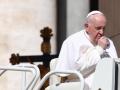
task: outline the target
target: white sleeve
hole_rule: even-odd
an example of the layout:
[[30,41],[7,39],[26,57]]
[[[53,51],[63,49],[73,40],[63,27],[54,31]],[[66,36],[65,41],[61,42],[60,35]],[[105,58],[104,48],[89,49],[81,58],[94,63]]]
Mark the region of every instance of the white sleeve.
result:
[[103,54],[104,51],[102,47],[101,49],[101,47],[97,45],[96,47],[91,47],[86,50],[87,51],[80,55],[80,57],[76,60],[75,64],[76,62],[76,66],[77,70],[81,71],[82,72],[86,71],[85,72],[87,71],[85,70],[90,70],[90,67],[96,66],[96,65],[101,58],[100,55]]
[[[59,56],[58,63],[57,62],[56,69],[55,70],[69,70],[69,69],[72,69],[70,68],[72,66],[69,63],[71,63],[71,61],[73,62],[72,60],[73,60],[72,58],[75,56],[73,55],[74,53],[72,53],[73,51],[72,51],[73,49],[72,50],[73,46],[71,46],[72,44],[69,44],[69,41],[64,41],[61,48]],[[72,59],[72,60],[71,60]]]
[[113,42],[110,40],[110,47],[107,49],[105,50],[108,52],[112,59],[113,58],[118,58],[117,52]]

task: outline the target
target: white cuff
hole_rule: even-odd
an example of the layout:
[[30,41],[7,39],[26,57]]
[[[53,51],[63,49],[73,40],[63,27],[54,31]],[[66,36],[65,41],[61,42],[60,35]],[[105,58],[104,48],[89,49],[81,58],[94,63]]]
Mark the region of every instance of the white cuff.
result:
[[98,45],[95,47],[97,51],[98,51],[100,55],[103,54],[104,50],[101,46]]

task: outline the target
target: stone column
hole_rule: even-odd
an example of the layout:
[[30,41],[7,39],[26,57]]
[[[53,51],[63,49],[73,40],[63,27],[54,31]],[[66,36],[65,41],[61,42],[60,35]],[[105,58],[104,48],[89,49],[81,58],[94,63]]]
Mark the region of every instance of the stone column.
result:
[[83,30],[83,26],[84,24],[85,18],[89,11],[89,0],[67,0],[67,36],[71,35],[71,34],[81,30],[82,28]]

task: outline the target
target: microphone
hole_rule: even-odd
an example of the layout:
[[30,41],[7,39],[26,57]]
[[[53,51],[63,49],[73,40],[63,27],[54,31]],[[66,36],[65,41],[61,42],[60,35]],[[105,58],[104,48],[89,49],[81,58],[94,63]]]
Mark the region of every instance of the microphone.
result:
[[[106,58],[110,57],[110,56],[106,50],[105,50],[103,54],[102,53],[101,58]],[[109,49],[110,47],[110,42],[108,38],[106,38],[107,42],[106,49]]]
[[106,49],[110,48],[110,42],[108,38],[106,38],[107,42],[107,44]]

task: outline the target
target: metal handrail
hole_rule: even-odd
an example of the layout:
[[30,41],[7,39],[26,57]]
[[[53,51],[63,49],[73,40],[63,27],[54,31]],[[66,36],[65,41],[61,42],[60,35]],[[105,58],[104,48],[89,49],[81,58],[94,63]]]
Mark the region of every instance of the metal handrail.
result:
[[[34,75],[36,75],[34,77],[27,86],[28,88],[29,86],[29,90],[33,90],[33,89],[35,86],[39,78],[40,79],[41,78],[40,74],[40,70],[39,69],[36,65],[27,64],[23,65],[22,63],[22,67],[33,68],[34,69],[33,74]],[[21,67],[21,66],[20,65],[20,67]]]
[[40,90],[45,82],[51,75],[56,74],[61,74],[59,73],[66,74],[76,74],[80,80],[80,90],[83,90],[84,88],[84,79],[82,75],[83,74],[79,74],[81,73],[77,71],[67,70],[65,71],[51,71],[46,74],[41,80],[39,84],[35,89],[36,90]]
[[0,66],[0,70],[4,70],[0,73],[0,77],[2,75],[7,71],[18,71],[27,72],[31,72],[33,75],[33,77],[29,83],[25,86],[25,90],[34,90],[32,89],[36,86],[35,85],[40,77],[40,72],[37,66],[36,65],[28,64],[21,64],[12,66],[11,65],[7,66]]

